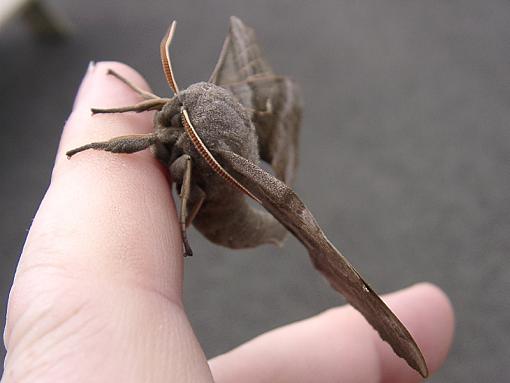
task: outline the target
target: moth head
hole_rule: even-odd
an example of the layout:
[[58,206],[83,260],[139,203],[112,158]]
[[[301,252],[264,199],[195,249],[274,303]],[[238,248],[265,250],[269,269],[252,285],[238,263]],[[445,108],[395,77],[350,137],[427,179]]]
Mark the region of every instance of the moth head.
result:
[[182,121],[181,112],[179,108],[179,111],[172,115],[170,122],[170,126],[177,128],[183,129],[184,127]]

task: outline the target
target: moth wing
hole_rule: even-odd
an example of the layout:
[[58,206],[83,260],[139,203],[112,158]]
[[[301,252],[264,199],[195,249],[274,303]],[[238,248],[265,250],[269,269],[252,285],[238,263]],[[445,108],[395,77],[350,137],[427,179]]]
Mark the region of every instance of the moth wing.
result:
[[230,151],[221,151],[218,157],[230,173],[245,187],[260,200],[265,209],[284,225],[307,249],[314,265],[329,282],[334,289],[344,295],[349,303],[358,310],[377,331],[383,340],[389,343],[396,354],[405,359],[409,365],[425,377],[428,375],[427,365],[421,352],[414,340],[406,328],[389,308],[364,280],[348,261],[331,243],[327,238],[311,213],[298,196],[292,189],[251,162],[240,156]]
[[298,88],[288,77],[275,75],[270,66],[264,58],[255,36],[254,30],[245,26],[241,20],[235,17],[231,17],[230,31],[226,38],[217,64],[209,81],[230,90],[233,94],[249,113],[256,129],[259,140],[259,152],[262,159],[271,165],[277,178],[289,184],[293,181],[298,161],[298,141],[302,107]]
[[252,76],[269,75],[274,74],[270,66],[265,60],[257,43],[254,30],[246,26],[239,18],[232,16],[230,19],[230,30],[224,42],[220,56],[215,68],[209,80],[209,82],[219,85],[241,82]]

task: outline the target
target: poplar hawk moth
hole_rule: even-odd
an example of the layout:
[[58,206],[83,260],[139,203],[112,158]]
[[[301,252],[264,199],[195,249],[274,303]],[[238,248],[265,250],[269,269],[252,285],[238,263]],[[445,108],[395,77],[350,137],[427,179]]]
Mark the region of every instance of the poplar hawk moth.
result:
[[[161,60],[166,78],[175,95],[170,98],[160,97],[139,88],[115,72],[108,71],[142,97],[139,103],[124,107],[105,109],[92,108],[92,113],[111,113],[157,111],[154,118],[154,133],[116,137],[107,141],[90,143],[66,152],[68,157],[88,149],[104,150],[116,153],[131,153],[150,148],[158,159],[168,168],[179,192],[180,202],[179,218],[185,255],[193,254],[186,237],[186,229],[191,223],[212,242],[234,249],[254,247],[266,243],[281,244],[288,232],[292,233],[307,249],[314,265],[337,291],[346,297],[347,301],[362,314],[399,356],[424,377],[428,375],[427,365],[419,348],[406,328],[347,260],[328,239],[309,210],[291,187],[298,160],[298,140],[301,117],[301,103],[297,86],[287,77],[275,74],[263,56],[255,38],[254,31],[237,18],[232,17],[229,32],[224,43],[219,60],[209,80],[191,85],[186,90],[180,90],[175,80],[171,64],[169,50],[176,24],[172,23],[160,45]],[[271,166],[274,176],[260,167],[261,160]],[[247,196],[258,202],[264,209],[248,204]]]

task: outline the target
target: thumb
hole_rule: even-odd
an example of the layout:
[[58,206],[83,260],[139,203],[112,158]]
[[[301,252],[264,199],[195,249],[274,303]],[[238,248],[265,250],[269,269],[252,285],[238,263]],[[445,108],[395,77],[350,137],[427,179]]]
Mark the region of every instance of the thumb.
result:
[[65,126],[50,185],[34,220],[26,241],[9,300],[7,325],[4,336],[7,352],[3,382],[34,381],[120,381],[127,382],[200,381],[211,377],[203,354],[181,306],[182,264],[182,246],[174,207],[166,173],[148,151],[127,155],[89,151],[67,160],[64,152],[80,145],[121,135],[147,132],[152,129],[152,113],[91,116],[90,107],[106,107],[130,105],[139,101],[138,96],[118,80],[106,74],[109,67],[143,88],[148,88],[142,78],[130,68],[118,63],[100,63],[90,68],[81,86],[71,115]]

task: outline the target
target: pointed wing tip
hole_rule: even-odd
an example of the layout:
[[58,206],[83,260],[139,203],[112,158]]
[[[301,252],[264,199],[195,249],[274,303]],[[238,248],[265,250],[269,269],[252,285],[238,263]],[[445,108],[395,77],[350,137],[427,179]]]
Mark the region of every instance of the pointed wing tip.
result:
[[243,23],[239,17],[233,15],[231,16],[230,17],[230,23],[233,24],[238,23],[243,24]]
[[427,364],[422,352],[420,348],[417,344],[413,336],[409,332],[407,328],[401,323],[399,319],[395,315],[395,317],[401,324],[407,336],[408,340],[408,352],[400,353],[393,347],[392,343],[388,342],[395,352],[398,355],[404,359],[408,364],[412,368],[420,374],[423,378],[427,378],[429,376],[429,372]]
[[423,357],[420,352],[420,358],[416,361],[416,365],[417,364],[415,368],[420,375],[424,378],[426,378],[429,376],[429,372],[428,367]]
[[398,352],[394,349],[395,353],[407,362],[408,366],[412,368],[424,378],[426,378],[429,376],[429,372],[427,364],[419,347],[413,341],[414,345],[412,352],[402,354]]
[[237,30],[248,29],[248,28],[241,19],[236,16],[230,16],[230,26],[231,30]]
[[[383,338],[391,347],[395,353],[406,361],[408,365],[421,375],[423,378],[427,378],[429,376],[429,372],[428,367],[422,352],[420,348],[417,344],[413,337],[408,331],[406,327],[402,323],[402,327],[406,334],[405,338],[407,338],[407,351],[397,348],[395,348],[393,343]],[[396,316],[395,318],[401,323],[399,319]]]
[[390,318],[393,323],[397,325],[398,330],[396,333],[392,332],[395,336],[387,338],[384,334],[383,329],[376,323],[372,323],[369,316],[364,313],[361,308],[354,306],[353,302],[350,302],[365,318],[379,334],[382,340],[386,342],[391,347],[395,354],[405,360],[410,367],[420,374],[423,378],[427,378],[429,375],[428,367],[422,352],[416,341],[407,328],[374,290],[368,285],[354,268],[352,270],[357,274],[363,283],[364,287],[366,287],[373,297],[382,304],[381,309],[386,312],[388,318]]

